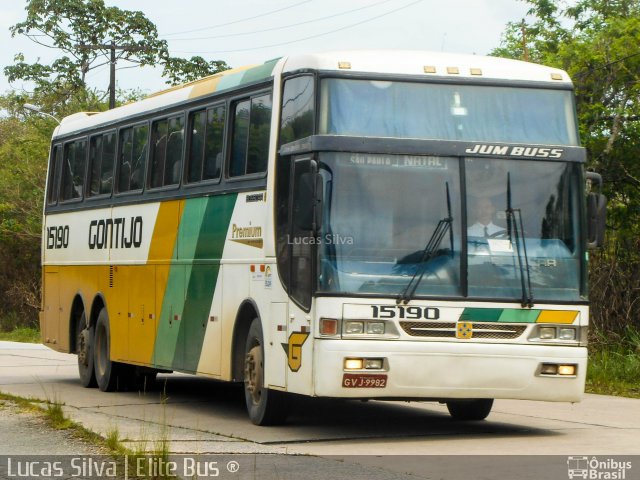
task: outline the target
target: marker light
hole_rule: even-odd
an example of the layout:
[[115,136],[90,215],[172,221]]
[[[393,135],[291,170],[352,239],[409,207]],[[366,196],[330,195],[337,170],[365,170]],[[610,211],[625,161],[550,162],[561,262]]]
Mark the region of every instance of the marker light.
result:
[[338,334],[338,323],[339,323],[337,319],[327,318],[321,318],[319,325],[319,333],[322,335],[326,335],[333,336]]
[[344,361],[344,369],[347,370],[359,370],[363,369],[364,363],[364,362],[362,358],[345,358]]

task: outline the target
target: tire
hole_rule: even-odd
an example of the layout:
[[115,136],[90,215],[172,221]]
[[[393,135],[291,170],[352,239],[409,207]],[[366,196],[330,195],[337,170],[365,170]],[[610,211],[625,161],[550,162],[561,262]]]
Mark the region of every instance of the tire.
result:
[[78,368],[81,385],[86,388],[93,388],[97,386],[94,368],[94,349],[93,345],[94,341],[94,328],[87,326],[85,311],[83,312],[76,325],[76,352],[78,356]]
[[260,319],[256,318],[252,322],[246,339],[244,361],[244,387],[246,404],[249,417],[253,424],[262,426],[283,424],[286,419],[288,412],[288,396],[284,393],[264,388],[264,343]]
[[99,314],[95,329],[94,344],[94,366],[96,381],[98,386],[101,391],[108,392],[124,389],[126,385],[125,379],[121,376],[122,365],[116,362],[110,361],[110,330],[108,316],[106,309],[102,308]]
[[464,421],[477,421],[484,420],[489,414],[492,408],[493,403],[493,399],[475,399],[471,400],[458,400],[446,402],[448,410],[453,419]]

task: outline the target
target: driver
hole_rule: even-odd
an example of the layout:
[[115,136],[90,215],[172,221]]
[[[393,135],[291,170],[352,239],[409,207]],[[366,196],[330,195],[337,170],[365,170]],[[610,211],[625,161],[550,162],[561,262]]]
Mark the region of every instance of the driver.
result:
[[468,235],[475,237],[490,237],[496,233],[504,231],[503,228],[493,223],[493,218],[497,210],[489,197],[479,197],[475,204],[475,212],[476,222],[468,228]]

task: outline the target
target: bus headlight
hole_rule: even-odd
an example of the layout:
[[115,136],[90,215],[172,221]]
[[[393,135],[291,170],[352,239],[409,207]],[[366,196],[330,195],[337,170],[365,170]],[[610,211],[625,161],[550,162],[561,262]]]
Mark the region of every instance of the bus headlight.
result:
[[558,338],[561,340],[575,340],[576,338],[576,329],[574,328],[560,328]]
[[367,322],[367,324],[366,329],[368,334],[381,335],[385,334],[385,326],[384,322]]
[[347,321],[346,323],[345,321],[344,332],[346,334],[363,334],[364,332],[364,322],[352,321]]
[[556,337],[556,328],[554,327],[541,327],[539,331],[539,338],[543,340],[555,339]]

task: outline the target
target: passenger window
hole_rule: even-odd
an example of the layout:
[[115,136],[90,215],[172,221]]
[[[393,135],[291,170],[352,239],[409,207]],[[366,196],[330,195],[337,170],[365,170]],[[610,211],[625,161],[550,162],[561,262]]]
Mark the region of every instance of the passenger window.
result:
[[144,124],[133,127],[126,128],[120,131],[119,165],[118,182],[118,192],[122,193],[135,190],[141,190],[143,185],[148,144],[148,125]]
[[280,134],[280,145],[292,142],[299,139],[305,138],[313,134],[314,122],[314,88],[313,77],[308,75],[288,79],[285,83],[283,92]]
[[58,184],[59,176],[58,174],[60,170],[62,158],[62,145],[54,145],[51,157],[51,162],[49,168],[48,195],[48,204],[56,204],[58,197]]
[[152,131],[152,143],[153,147],[152,156],[150,178],[150,187],[155,188],[179,184],[182,161],[184,134],[184,117],[181,115],[153,122]]
[[62,179],[60,195],[60,200],[65,201],[82,198],[85,172],[86,167],[87,145],[87,141],[84,139],[65,144],[62,170]]
[[223,154],[224,126],[226,109],[224,105],[194,112],[190,116],[190,123],[191,139],[189,149],[189,163],[187,169],[187,182],[193,183],[205,180],[212,180],[220,178]]
[[253,97],[249,100],[243,100],[235,105],[234,112],[232,144],[229,173],[230,177],[263,172],[266,171],[268,158],[272,102],[270,94]]
[[113,172],[115,156],[115,133],[111,132],[106,134],[92,137],[90,141],[89,154],[90,175],[89,184],[89,196],[107,195],[111,193],[113,180]]

